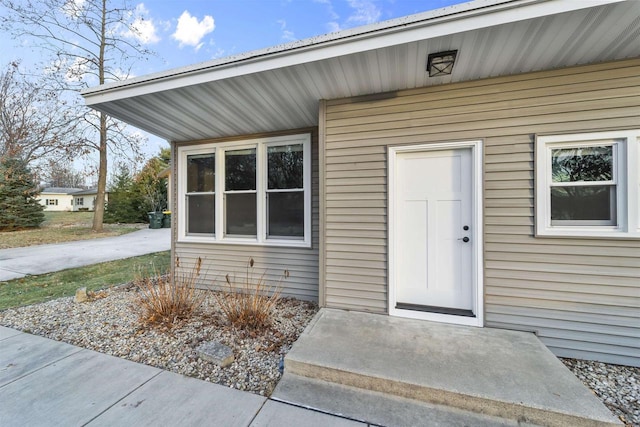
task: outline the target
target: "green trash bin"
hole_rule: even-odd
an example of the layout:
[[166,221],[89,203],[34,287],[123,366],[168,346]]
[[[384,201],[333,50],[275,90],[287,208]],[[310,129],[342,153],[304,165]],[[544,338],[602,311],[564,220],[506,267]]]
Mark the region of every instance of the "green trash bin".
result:
[[158,229],[162,228],[162,226],[163,214],[159,212],[150,212],[148,213],[149,219],[149,228],[152,229]]
[[171,228],[171,212],[169,211],[165,211],[163,212],[162,227],[165,228]]

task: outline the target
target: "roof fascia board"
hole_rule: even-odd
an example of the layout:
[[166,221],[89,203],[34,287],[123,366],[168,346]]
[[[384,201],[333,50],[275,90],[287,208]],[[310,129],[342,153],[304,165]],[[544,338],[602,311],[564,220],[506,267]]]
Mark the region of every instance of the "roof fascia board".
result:
[[432,19],[369,32],[275,52],[271,49],[266,49],[263,55],[256,55],[234,62],[224,63],[210,68],[182,69],[173,70],[141,81],[118,82],[88,89],[83,92],[86,104],[98,106],[102,103],[190,86],[288,67],[411,42],[430,39],[510,23],[620,2],[625,0],[518,0],[440,17]]

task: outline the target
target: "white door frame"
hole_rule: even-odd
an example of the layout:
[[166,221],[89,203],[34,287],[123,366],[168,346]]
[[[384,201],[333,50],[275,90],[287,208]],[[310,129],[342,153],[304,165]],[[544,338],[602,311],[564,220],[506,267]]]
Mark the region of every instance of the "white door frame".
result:
[[[483,243],[482,214],[483,210],[482,165],[482,154],[483,144],[481,140],[472,140],[455,142],[388,147],[388,299],[389,315],[463,325],[483,327],[484,323],[484,307],[483,266]],[[397,216],[395,202],[396,168],[397,154],[409,152],[448,150],[462,148],[470,148],[472,156],[472,224],[470,237],[472,245],[472,287],[473,297],[472,310],[476,316],[470,317],[401,309],[396,309],[396,287],[395,278],[396,272],[395,223]]]

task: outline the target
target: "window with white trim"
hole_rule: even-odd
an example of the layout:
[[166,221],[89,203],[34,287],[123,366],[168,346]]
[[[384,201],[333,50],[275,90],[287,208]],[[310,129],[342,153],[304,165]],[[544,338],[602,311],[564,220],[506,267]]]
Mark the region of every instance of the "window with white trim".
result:
[[536,140],[536,235],[543,236],[610,237],[623,237],[640,238],[640,181],[638,169],[640,130],[563,135],[538,136]]
[[256,175],[257,163],[257,147],[228,150],[223,151],[225,167],[224,166],[225,185],[223,203],[225,213],[224,218],[224,236],[251,237],[255,238],[257,234],[257,179]]
[[196,145],[178,148],[179,172],[179,213],[181,219],[178,223],[179,240],[186,241],[239,244],[252,244],[311,247],[311,149],[310,136],[305,134],[240,141]]
[[267,146],[267,164],[266,213],[267,217],[266,232],[268,238],[297,239],[304,237],[304,198],[305,194],[304,183],[304,144],[289,144],[287,145],[275,145]]
[[186,185],[185,198],[184,196],[186,215],[186,233],[189,234],[210,235],[215,236],[215,153],[197,153],[190,155],[186,155],[184,167],[186,177],[184,180]]

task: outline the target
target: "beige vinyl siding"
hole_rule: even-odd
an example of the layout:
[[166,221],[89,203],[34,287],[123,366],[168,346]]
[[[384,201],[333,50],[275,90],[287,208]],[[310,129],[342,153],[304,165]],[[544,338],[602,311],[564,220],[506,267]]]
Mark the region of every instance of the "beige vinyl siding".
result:
[[592,358],[617,363],[640,365],[640,240],[617,239],[534,238],[534,139],[536,134],[569,133],[636,128],[640,125],[640,59],[631,60],[417,89],[369,97],[326,101],[324,146],[326,209],[324,232],[326,253],[323,268],[326,306],[383,313],[387,313],[387,148],[391,146],[482,139],[484,143],[484,252],[485,322],[487,326],[533,331],[558,355]]
[[[239,137],[232,139],[245,140],[258,137],[290,134],[311,133],[312,174],[311,181],[312,227],[312,248],[294,248],[252,245],[236,245],[232,244],[177,242],[174,226],[174,256],[179,258],[181,268],[177,269],[180,275],[188,271],[200,256],[203,260],[199,287],[215,289],[219,285],[226,286],[225,279],[226,274],[242,283],[245,279],[249,257],[254,258],[253,279],[257,280],[264,272],[266,281],[269,286],[276,285],[281,289],[283,296],[289,296],[318,302],[318,272],[319,268],[318,253],[319,242],[318,163],[318,137],[316,128],[292,131]],[[173,192],[175,201],[177,201],[177,179],[173,179]],[[289,273],[289,277],[285,279],[283,275],[285,268]],[[174,176],[178,177],[180,172],[174,168]],[[173,212],[177,214],[178,210],[174,202]],[[221,140],[205,142],[221,142],[226,140]],[[173,221],[181,221],[176,216]],[[178,163],[175,157],[173,165]]]

